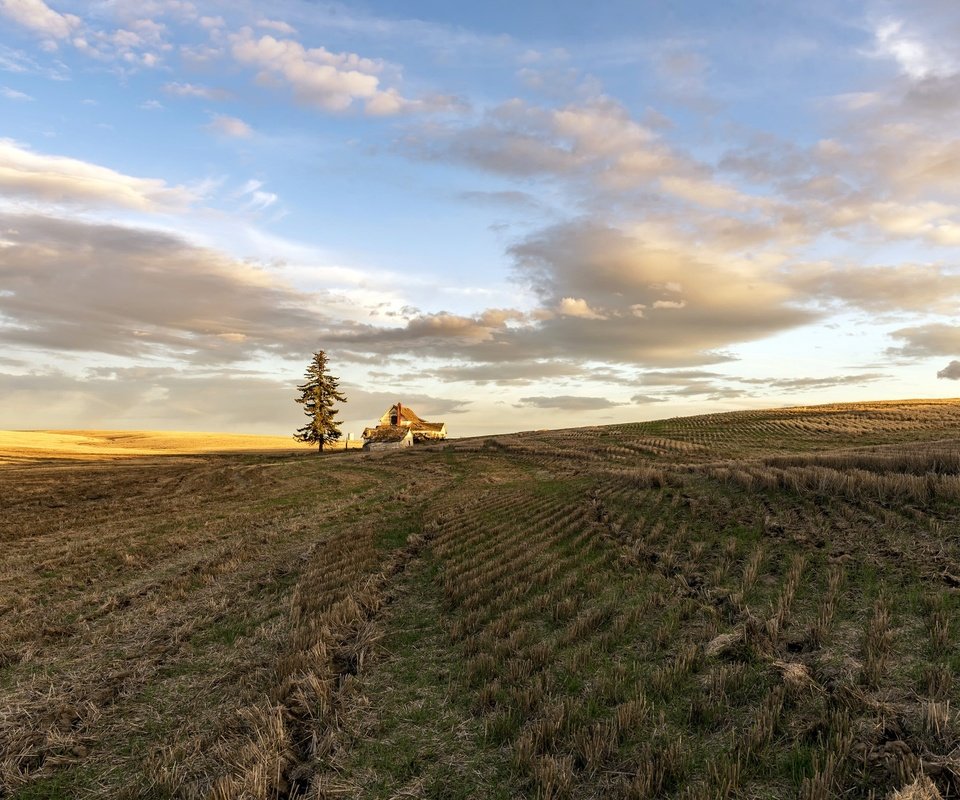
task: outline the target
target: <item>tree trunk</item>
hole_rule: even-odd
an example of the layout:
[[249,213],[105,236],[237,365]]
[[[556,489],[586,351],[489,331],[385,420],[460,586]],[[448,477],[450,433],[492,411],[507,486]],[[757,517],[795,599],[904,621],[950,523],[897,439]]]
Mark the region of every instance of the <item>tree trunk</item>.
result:
[[318,452],[322,452],[323,450],[323,445],[324,443],[322,439],[318,441]]

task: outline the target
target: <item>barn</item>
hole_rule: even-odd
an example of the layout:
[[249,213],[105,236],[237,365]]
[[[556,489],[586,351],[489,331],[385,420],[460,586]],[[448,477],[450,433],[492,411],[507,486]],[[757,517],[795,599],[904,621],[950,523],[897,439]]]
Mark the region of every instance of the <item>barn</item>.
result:
[[389,449],[405,447],[415,444],[445,439],[447,434],[445,422],[430,422],[422,419],[409,407],[398,402],[385,411],[379,420],[377,426],[364,429],[362,436],[365,449]]

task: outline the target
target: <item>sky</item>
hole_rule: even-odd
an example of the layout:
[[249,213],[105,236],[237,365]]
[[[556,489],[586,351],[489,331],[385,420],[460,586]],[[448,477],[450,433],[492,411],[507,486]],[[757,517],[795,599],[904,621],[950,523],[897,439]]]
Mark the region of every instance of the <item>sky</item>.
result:
[[324,349],[346,392],[343,432],[356,434],[398,399],[458,436],[623,422],[736,409],[846,401],[960,396],[960,5],[946,0],[779,3],[771,0],[448,2],[203,2],[199,0],[0,0],[0,428],[201,430],[287,434],[303,422],[295,391],[313,351]]

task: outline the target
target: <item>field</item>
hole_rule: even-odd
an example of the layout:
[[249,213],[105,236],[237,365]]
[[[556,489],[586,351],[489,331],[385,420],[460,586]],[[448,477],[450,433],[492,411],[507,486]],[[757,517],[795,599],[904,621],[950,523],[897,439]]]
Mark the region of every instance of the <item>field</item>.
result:
[[250,435],[189,433],[145,431],[0,431],[0,464],[54,459],[61,460],[94,460],[161,455],[194,455],[207,453],[288,451],[303,450],[303,446],[295,443],[292,438]]
[[960,401],[913,401],[757,411],[462,440],[390,453],[234,452],[168,456],[54,459],[24,444],[0,469],[0,798],[200,798],[803,798],[960,798]]

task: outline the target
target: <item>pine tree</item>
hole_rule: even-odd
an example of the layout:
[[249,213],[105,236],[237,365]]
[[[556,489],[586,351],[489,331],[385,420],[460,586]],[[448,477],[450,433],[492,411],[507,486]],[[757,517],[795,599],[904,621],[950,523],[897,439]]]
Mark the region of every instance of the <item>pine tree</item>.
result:
[[339,411],[333,408],[335,402],[346,402],[346,398],[339,390],[339,379],[327,373],[327,357],[323,350],[313,354],[313,358],[305,373],[305,382],[297,387],[301,395],[296,401],[304,406],[304,412],[311,420],[294,434],[294,440],[301,442],[318,444],[318,451],[323,452],[324,444],[340,438],[339,422],[334,419]]

